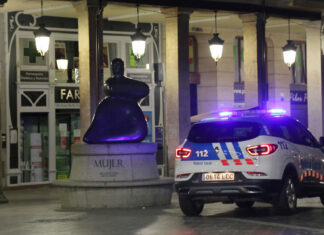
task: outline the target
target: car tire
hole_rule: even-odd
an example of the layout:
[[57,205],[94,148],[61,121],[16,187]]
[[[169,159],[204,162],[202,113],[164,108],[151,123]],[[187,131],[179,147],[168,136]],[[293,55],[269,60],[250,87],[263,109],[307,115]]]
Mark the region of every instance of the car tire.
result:
[[274,206],[277,211],[277,212],[285,214],[291,214],[295,212],[297,208],[297,183],[296,178],[291,174],[289,174],[285,176],[283,180],[283,184],[279,193],[279,194],[274,203]]
[[204,203],[201,201],[194,201],[187,198],[179,198],[179,204],[182,211],[186,216],[199,216],[202,211],[204,207]]
[[240,202],[236,202],[236,204],[239,208],[246,209],[250,208],[254,205],[254,201],[238,201]]
[[324,195],[321,195],[320,198],[322,205],[324,205]]

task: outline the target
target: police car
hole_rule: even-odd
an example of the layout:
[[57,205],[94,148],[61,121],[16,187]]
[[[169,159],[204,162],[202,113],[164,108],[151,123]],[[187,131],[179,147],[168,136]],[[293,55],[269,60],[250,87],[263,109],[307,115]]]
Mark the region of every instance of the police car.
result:
[[[205,119],[193,125],[184,143],[176,149],[175,172],[176,189],[178,194],[180,207],[184,214],[188,216],[198,216],[203,209],[205,203],[215,202],[234,203],[241,208],[251,208],[255,201],[269,202],[280,212],[291,213],[296,210],[297,198],[308,197],[319,197],[324,205],[324,158],[323,147],[305,127],[299,122],[290,117],[284,115],[285,111],[281,109],[272,109],[268,111],[253,111],[221,112],[215,117]],[[322,143],[324,138],[320,137]]]

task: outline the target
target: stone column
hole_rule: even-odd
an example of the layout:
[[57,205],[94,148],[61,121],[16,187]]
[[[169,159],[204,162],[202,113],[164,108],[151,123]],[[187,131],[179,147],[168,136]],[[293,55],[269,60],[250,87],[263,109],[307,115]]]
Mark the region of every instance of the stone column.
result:
[[285,114],[290,115],[290,86],[291,82],[290,77],[290,72],[288,66],[284,63],[283,58],[283,53],[282,48],[287,42],[288,37],[286,31],[281,33],[271,33],[271,38],[267,38],[267,61],[268,83],[268,102],[267,104],[269,108],[273,107],[277,107],[284,108],[287,113]]
[[306,33],[306,43],[307,59],[306,57],[307,65],[307,80],[308,112],[308,127],[313,134],[318,138],[323,135],[323,82],[321,64],[321,53],[320,28],[321,24],[320,21],[312,22],[305,23]]
[[100,100],[100,96],[102,96],[103,76],[102,53],[102,11],[106,1],[94,0],[84,0],[74,4],[78,14],[78,28],[79,50],[80,85],[80,114],[81,138],[82,138],[89,126],[92,117]]
[[166,130],[166,142],[168,150],[168,161],[170,173],[172,175],[174,171],[174,156],[175,148],[185,139],[190,127],[190,101],[189,78],[189,17],[191,11],[178,8],[167,8],[162,10],[165,15],[166,60],[165,61],[166,65],[165,88],[166,110],[165,116]]
[[[0,203],[7,203],[8,201],[6,197],[4,195],[2,190],[3,186],[2,183],[3,179],[2,175],[3,177],[3,168],[4,170],[2,159],[2,148],[1,146],[0,153]],[[3,102],[0,102],[0,124],[1,122],[2,113],[1,104]],[[0,92],[2,92],[2,83],[0,83]],[[0,63],[0,74],[2,74],[1,65]],[[1,138],[0,143],[2,146],[2,140]]]
[[245,98],[245,106],[249,108],[258,106],[265,109],[267,97],[267,79],[265,59],[265,19],[262,14],[258,15],[253,13],[250,14],[245,14],[239,15],[243,23],[244,54],[244,76]]

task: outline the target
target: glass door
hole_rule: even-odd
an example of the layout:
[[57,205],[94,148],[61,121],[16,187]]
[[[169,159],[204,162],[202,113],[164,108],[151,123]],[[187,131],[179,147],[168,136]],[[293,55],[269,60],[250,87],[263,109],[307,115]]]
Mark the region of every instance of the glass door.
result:
[[48,113],[21,113],[21,126],[23,137],[22,142],[23,148],[21,149],[22,177],[22,183],[39,182],[48,181],[48,162],[49,157],[48,144]]
[[56,113],[56,171],[57,169],[56,178],[59,179],[64,179],[69,178],[70,174],[71,166],[71,145],[75,143],[80,143],[80,116],[79,111],[67,110],[57,110]]

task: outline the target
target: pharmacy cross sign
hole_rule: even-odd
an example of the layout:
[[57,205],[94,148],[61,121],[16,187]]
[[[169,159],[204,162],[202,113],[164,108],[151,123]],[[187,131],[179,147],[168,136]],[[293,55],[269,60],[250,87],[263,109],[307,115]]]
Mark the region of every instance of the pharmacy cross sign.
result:
[[36,42],[29,41],[29,46],[28,48],[24,48],[24,56],[29,57],[29,63],[36,63],[36,57],[41,55],[37,52],[36,48],[35,43]]

